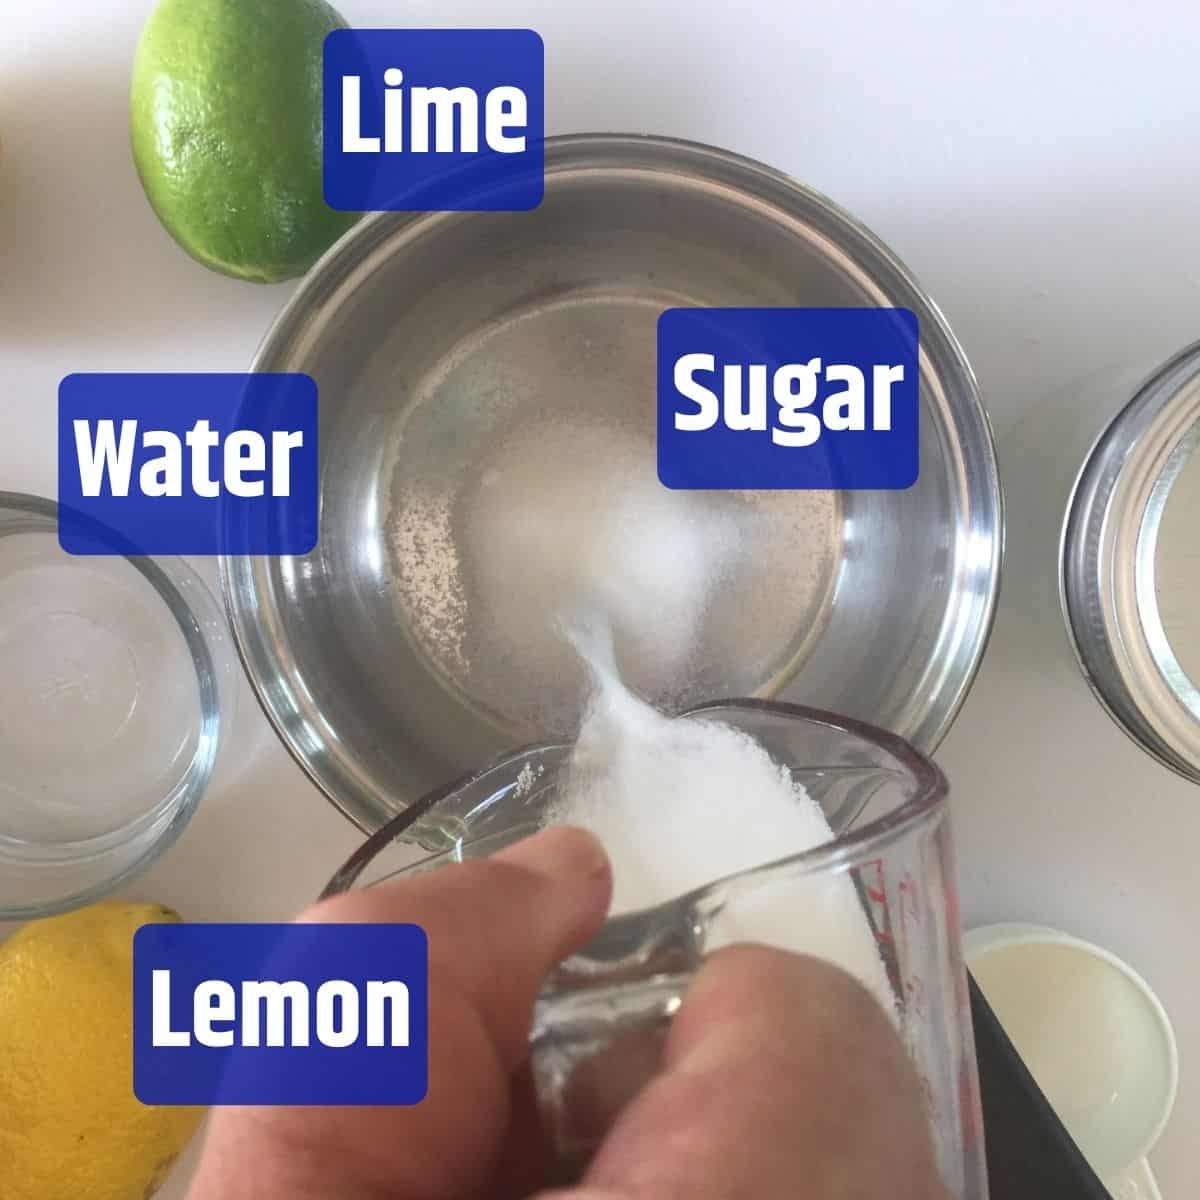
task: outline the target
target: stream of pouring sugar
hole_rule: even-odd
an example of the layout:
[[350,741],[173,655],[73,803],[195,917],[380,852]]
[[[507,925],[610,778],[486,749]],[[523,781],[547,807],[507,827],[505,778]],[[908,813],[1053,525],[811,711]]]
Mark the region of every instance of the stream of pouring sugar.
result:
[[[828,842],[834,836],[820,807],[752,737],[728,725],[705,719],[668,717],[632,694],[617,676],[610,635],[603,622],[593,620],[566,633],[588,666],[595,686],[569,764],[563,793],[549,820],[586,827],[600,838],[612,859],[614,874],[614,915],[650,907],[727,876],[788,857]],[[874,936],[849,874],[827,873],[783,879],[751,889],[727,905],[714,920],[706,942],[709,948],[750,940],[822,958],[844,968],[866,986],[888,1012],[895,1014],[894,998]]]

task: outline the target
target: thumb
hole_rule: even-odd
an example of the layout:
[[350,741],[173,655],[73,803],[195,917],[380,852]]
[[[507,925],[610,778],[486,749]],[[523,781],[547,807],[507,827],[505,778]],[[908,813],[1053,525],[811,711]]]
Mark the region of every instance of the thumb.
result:
[[876,1000],[849,975],[823,961],[745,944],[715,952],[697,974],[668,1033],[661,1071],[622,1112],[588,1169],[582,1187],[541,1194],[537,1200],[643,1200],[648,1197],[685,1197],[702,1200],[744,1196],[773,1200],[798,1196],[884,1198],[891,1200],[950,1200],[939,1180],[920,1085],[903,1044]]
[[431,990],[456,990],[485,1023],[506,1070],[511,1071],[526,1057],[532,1006],[548,973],[597,931],[607,912],[613,886],[609,861],[600,841],[582,830],[558,826],[517,843],[492,856],[346,894],[317,906],[300,920],[324,922],[402,922],[422,925],[429,942]]
[[409,1108],[326,1108],[226,1109],[216,1111],[190,1200],[254,1200],[267,1195],[309,1200],[334,1196],[351,1200],[404,1196],[410,1200],[447,1200],[489,1194],[513,1113],[514,1073],[525,1058],[535,996],[549,971],[595,933],[605,917],[611,893],[610,865],[600,844],[586,832],[558,827],[517,844],[499,854],[333,898],[306,912],[301,921],[328,923],[416,923],[425,929],[429,950],[429,1084],[425,1100]]

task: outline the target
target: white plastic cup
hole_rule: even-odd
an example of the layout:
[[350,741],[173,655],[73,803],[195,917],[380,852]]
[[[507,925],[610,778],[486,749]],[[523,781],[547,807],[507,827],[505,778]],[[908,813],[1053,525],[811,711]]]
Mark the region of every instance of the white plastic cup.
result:
[[968,931],[963,944],[967,964],[1008,1036],[1077,1145],[1116,1200],[1162,1200],[1146,1158],[1169,1120],[1178,1085],[1178,1054],[1174,1032],[1165,1010],[1144,979],[1130,966],[1105,949],[1049,927],[1030,924],[996,924]]

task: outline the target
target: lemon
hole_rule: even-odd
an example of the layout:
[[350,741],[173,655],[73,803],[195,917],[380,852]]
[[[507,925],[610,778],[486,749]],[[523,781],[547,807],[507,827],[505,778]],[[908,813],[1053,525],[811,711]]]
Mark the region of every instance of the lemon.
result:
[[0,946],[0,1195],[5,1200],[142,1200],[155,1190],[199,1123],[200,1109],[144,1107],[132,1092],[132,937],[141,924],[178,921],[177,915],[162,906],[107,902],[27,925]]
[[322,65],[324,36],[346,24],[324,0],[161,0],[146,24],[135,55],[131,88],[130,125],[133,155],[147,197],[168,232],[195,259],[224,274],[260,282],[276,282],[301,274],[356,218],[325,205],[322,177]]

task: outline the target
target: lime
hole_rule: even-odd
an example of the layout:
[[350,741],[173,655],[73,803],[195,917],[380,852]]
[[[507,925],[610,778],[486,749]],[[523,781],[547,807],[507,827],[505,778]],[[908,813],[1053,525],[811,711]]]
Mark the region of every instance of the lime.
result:
[[274,282],[302,274],[357,216],[335,211],[325,203],[322,184],[322,62],[324,37],[346,24],[324,0],[161,0],[144,28],[135,56],[131,92],[131,139],[135,162],[149,201],[169,233],[194,258],[219,272],[258,282]]

